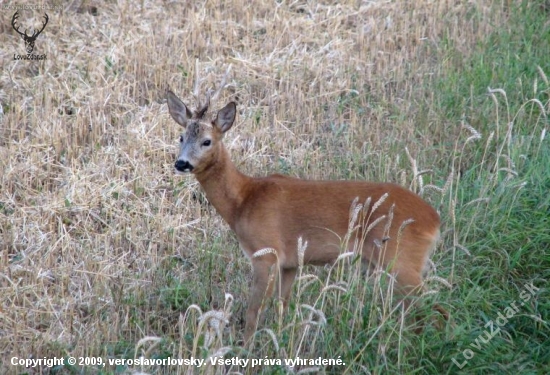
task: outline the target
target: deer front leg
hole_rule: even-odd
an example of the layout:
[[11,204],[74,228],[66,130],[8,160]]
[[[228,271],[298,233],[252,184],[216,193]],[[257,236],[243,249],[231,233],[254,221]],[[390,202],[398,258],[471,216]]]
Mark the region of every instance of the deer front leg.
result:
[[246,343],[248,343],[252,337],[256,329],[258,321],[258,315],[263,302],[264,298],[270,296],[273,288],[273,279],[270,275],[270,269],[276,261],[260,260],[253,260],[252,264],[253,270],[253,278],[249,301],[249,305],[246,313],[244,338]]

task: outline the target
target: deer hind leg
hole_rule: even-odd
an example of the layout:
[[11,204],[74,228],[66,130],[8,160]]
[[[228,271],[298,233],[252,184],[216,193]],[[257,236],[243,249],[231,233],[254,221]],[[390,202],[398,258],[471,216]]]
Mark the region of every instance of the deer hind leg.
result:
[[396,273],[397,286],[395,291],[399,298],[401,298],[406,309],[408,309],[412,302],[414,298],[420,295],[422,288],[422,278],[420,273],[415,270],[409,269],[403,267],[394,271],[395,275]]
[[[414,299],[419,297],[423,291],[421,267],[416,268],[412,267],[407,268],[402,266],[400,269],[396,270],[397,288],[397,293],[402,299],[405,309],[408,310]],[[420,333],[422,330],[424,321],[426,317],[418,313],[414,316],[418,327],[415,332]],[[432,308],[439,312],[447,322],[449,319],[449,313],[439,305],[435,304]],[[439,321],[435,323],[440,330],[442,327]]]

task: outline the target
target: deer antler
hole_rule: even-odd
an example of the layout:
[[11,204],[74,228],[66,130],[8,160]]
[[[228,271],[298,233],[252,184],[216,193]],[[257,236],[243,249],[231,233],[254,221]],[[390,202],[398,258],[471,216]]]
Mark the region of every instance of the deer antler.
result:
[[49,19],[48,15],[45,13],[44,19],[45,17],[45,22],[44,22],[42,27],[39,31],[35,31],[32,36],[32,38],[35,38],[43,31],[47,24]]
[[197,117],[200,118],[205,114],[208,109],[210,102],[210,96],[207,94],[204,104],[201,100],[200,95],[200,87],[204,79],[200,79],[200,73],[199,61],[200,60],[196,59],[195,70],[195,83],[194,87],[193,94],[197,103],[197,108],[195,112]]
[[45,12],[45,21],[43,24],[42,28],[38,31],[35,30],[32,35],[32,36],[27,35],[26,31],[23,33],[19,31],[19,27],[15,24],[19,16],[18,11],[16,11],[12,18],[12,22],[11,23],[14,30],[19,34],[25,38],[30,38],[35,39],[44,29],[48,22],[49,18],[47,14]]
[[230,64],[227,69],[218,88],[212,96],[212,100],[215,101],[217,100],[219,95],[224,88],[225,88],[227,79],[231,70],[232,66],[231,64]]
[[19,16],[18,11],[16,11],[12,18],[12,22],[11,23],[14,30],[19,34],[24,37],[28,35],[26,35],[26,31],[25,29],[25,33],[23,33],[19,31],[19,27],[16,27],[16,23],[17,19]]
[[216,91],[212,95],[212,90],[208,90],[204,103],[200,100],[200,87],[203,80],[200,79],[199,74],[199,63],[197,58],[196,62],[195,73],[196,76],[193,94],[197,103],[197,108],[195,112],[197,118],[201,118],[208,110],[211,100],[213,101],[217,100],[222,90],[225,88],[227,79],[231,70],[232,66],[230,64],[227,70],[222,79],[221,83]]

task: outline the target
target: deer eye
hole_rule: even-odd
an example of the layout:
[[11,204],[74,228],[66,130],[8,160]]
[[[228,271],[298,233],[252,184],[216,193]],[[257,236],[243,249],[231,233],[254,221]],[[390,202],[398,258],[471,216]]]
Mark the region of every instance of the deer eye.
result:
[[202,146],[207,147],[211,145],[211,140],[208,139],[203,141]]
[[179,139],[180,143],[183,143],[183,137],[181,134]]

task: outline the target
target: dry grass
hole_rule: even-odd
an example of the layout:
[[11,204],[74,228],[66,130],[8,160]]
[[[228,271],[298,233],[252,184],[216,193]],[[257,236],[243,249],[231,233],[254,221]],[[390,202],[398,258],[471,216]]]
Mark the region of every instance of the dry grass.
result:
[[[0,53],[4,65],[0,77],[0,102],[4,113],[0,120],[0,354],[2,358],[19,357],[107,355],[111,347],[125,341],[132,348],[149,335],[167,338],[174,356],[190,354],[183,334],[198,329],[190,316],[166,306],[159,294],[168,279],[190,280],[205,269],[204,259],[213,261],[211,290],[197,302],[203,308],[224,310],[224,291],[232,294],[239,308],[227,329],[238,338],[240,311],[246,297],[249,268],[227,227],[213,210],[200,202],[199,188],[193,179],[173,175],[173,163],[179,127],[169,118],[163,91],[169,86],[189,102],[196,73],[204,78],[203,91],[217,83],[230,63],[234,68],[223,100],[239,97],[238,123],[225,141],[241,169],[254,176],[276,171],[312,178],[355,178],[412,182],[412,175],[405,147],[421,167],[441,161],[453,151],[434,147],[451,142],[460,129],[458,124],[435,123],[436,116],[418,124],[414,116],[420,103],[434,99],[420,89],[448,63],[439,51],[444,40],[451,40],[465,55],[476,41],[506,19],[506,8],[482,2],[436,1],[253,2],[236,0],[227,2],[111,1],[76,4],[48,12],[51,20],[36,42],[35,52],[48,55],[43,62],[14,61],[12,55],[24,51],[23,42],[10,27],[12,9],[1,12]],[[41,11],[21,11],[21,22],[28,26],[40,19]],[[211,254],[211,243],[225,252]],[[437,177],[444,181],[448,171]],[[198,59],[200,72],[194,71]]]

